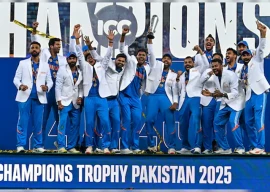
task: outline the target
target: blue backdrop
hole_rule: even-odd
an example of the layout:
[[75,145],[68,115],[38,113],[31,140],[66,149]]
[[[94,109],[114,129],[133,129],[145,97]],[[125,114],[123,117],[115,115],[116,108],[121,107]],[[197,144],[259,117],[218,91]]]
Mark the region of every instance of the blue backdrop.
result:
[[[1,90],[0,100],[2,101],[0,121],[1,122],[0,131],[1,131],[0,138],[0,149],[16,149],[16,128],[18,117],[18,108],[15,98],[17,90],[13,83],[13,79],[15,74],[16,69],[21,58],[1,58],[0,62],[2,65],[2,79],[3,81]],[[54,120],[51,113],[47,127],[47,132],[49,135],[44,147],[52,149],[54,148],[53,143],[56,139],[57,128],[54,126],[50,133],[50,128],[53,127]],[[270,126],[270,119],[268,119],[270,110],[270,106],[269,97],[268,98],[265,118],[266,142],[266,150],[270,152],[270,143],[268,139],[270,135],[270,133],[268,130]],[[146,149],[146,138],[144,128],[144,121],[141,122],[142,127],[140,144],[142,149]],[[183,62],[180,58],[180,60],[174,60],[172,67],[175,71],[179,70],[183,70]],[[270,71],[270,58],[265,61],[265,74],[269,82],[270,80],[270,74],[267,72]],[[156,125],[156,127],[162,136],[163,130],[163,122],[162,118],[158,118]],[[177,148],[179,149],[181,146],[181,142],[179,134],[179,128],[178,119],[176,119],[177,135]],[[233,148],[233,144],[232,137],[230,131],[228,131],[230,144]],[[31,134],[31,122],[30,124],[28,134],[29,138]],[[83,118],[82,120],[81,127],[81,131],[83,131]],[[145,99],[143,98],[142,102],[144,103]],[[176,118],[178,116],[176,113]]]

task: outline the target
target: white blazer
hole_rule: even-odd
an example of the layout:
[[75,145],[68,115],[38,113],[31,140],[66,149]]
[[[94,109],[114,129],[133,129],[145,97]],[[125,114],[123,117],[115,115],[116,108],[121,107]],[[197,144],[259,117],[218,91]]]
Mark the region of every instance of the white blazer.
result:
[[222,101],[221,102],[220,109],[223,109],[226,105],[226,104],[236,111],[239,111],[244,108],[238,103],[240,103],[242,102],[238,100],[239,94],[238,87],[239,83],[238,82],[238,78],[236,74],[235,73],[224,68],[223,68],[221,80],[221,83],[219,83],[219,80],[217,76],[216,75],[212,75],[214,79],[215,83],[215,89],[221,90],[219,91],[228,95],[228,99],[224,97],[218,99]]
[[[80,67],[83,73],[83,88],[84,96],[87,97],[92,86],[93,70],[94,67],[96,72],[99,82],[99,94],[101,98],[105,98],[111,95],[111,92],[108,84],[106,78],[106,68],[103,63],[109,62],[107,61],[111,59],[112,51],[112,47],[108,47],[107,52],[102,61],[98,61],[97,59],[93,68],[85,59],[83,55],[81,46],[79,45],[76,46],[76,51],[78,55],[78,59],[79,61]],[[93,56],[93,51],[91,53]]]
[[[164,63],[160,61],[156,60],[153,49],[153,45],[151,44],[147,44],[148,51],[149,57],[149,64],[150,62],[152,67],[149,74],[147,80],[145,91],[147,93],[154,94],[157,89],[160,83],[162,77],[162,73],[164,68]],[[170,70],[169,70],[165,83],[165,91],[167,96],[172,104],[174,103],[178,103],[178,90],[176,84],[176,82],[177,74]]]
[[264,74],[264,54],[266,43],[266,38],[261,38],[260,41],[259,45],[256,51],[256,53],[248,64],[248,83],[246,95],[246,101],[248,101],[250,99],[251,95],[251,90],[255,92],[258,96],[259,95],[269,90],[270,86]]
[[[120,48],[119,48],[121,53],[124,53],[127,57],[127,64],[125,68],[125,71],[120,82],[120,91],[123,91],[133,80],[136,74],[137,64],[138,62],[135,56],[133,55],[130,56],[128,53],[128,47],[127,45],[126,47],[124,42],[121,43],[120,41]],[[146,64],[145,63],[144,67],[146,71],[146,80],[148,77],[149,72],[150,74],[150,68],[152,67]],[[141,94],[144,92],[146,86],[146,82],[144,79],[142,83]]]
[[[17,68],[15,76],[13,82],[17,88],[18,89],[16,97],[16,101],[21,102],[26,102],[29,97],[31,93],[33,84],[33,80],[32,65],[31,58],[30,58],[20,61],[18,68]],[[46,92],[42,91],[41,86],[42,85],[47,85],[48,89],[48,93],[49,91],[53,85],[53,81],[52,81],[49,67],[47,63],[43,61],[45,59],[40,58],[39,67],[37,75],[36,84],[37,93],[40,103],[44,104],[48,103],[47,102]],[[19,89],[20,85],[23,85],[21,84],[29,86],[28,87],[28,89],[24,91],[20,90]]]
[[178,89],[178,93],[180,96],[180,100],[178,108],[178,110],[180,110],[184,102],[186,94],[189,96],[187,97],[200,97],[203,86],[200,81],[201,75],[208,67],[209,69],[209,63],[204,53],[201,57],[197,57],[198,66],[196,67],[191,68],[189,71],[189,81],[187,85],[185,83],[185,72],[181,75],[178,84],[177,82]]
[[65,66],[61,66],[57,74],[55,91],[56,101],[61,101],[62,106],[68,106],[72,102],[74,107],[79,110],[80,106],[81,105],[77,105],[77,98],[80,97],[82,98],[83,96],[82,73],[80,69],[77,69],[78,71],[79,76],[75,84],[74,83],[73,79],[72,72],[68,64]]
[[[209,76],[208,73],[213,70],[210,68],[209,68],[205,70],[201,76],[200,81],[203,87],[203,91],[204,89],[208,89],[210,92],[214,92],[215,90],[216,85],[215,84],[214,75]],[[210,103],[213,97],[209,96],[205,96],[201,94],[201,97],[200,104],[204,106],[208,106]]]
[[[57,57],[58,57],[59,67],[61,66],[65,66],[67,64],[66,57],[62,56],[58,54]],[[44,48],[43,50],[42,48],[42,54],[44,54],[44,58],[48,58],[47,61],[48,63],[48,61],[51,56],[51,54],[48,48]],[[35,41],[38,42],[39,42],[39,40],[38,35],[32,35],[31,33],[30,37],[31,35],[31,42]]]

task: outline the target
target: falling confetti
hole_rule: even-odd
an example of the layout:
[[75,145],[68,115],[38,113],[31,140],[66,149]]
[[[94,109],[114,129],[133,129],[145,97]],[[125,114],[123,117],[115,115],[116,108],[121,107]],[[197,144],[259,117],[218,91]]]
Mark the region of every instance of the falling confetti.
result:
[[234,43],[235,46],[238,46],[236,45],[238,44]]
[[173,27],[174,31],[175,30],[177,29]]
[[187,42],[190,43],[190,41]]
[[230,24],[232,21],[233,20],[230,20]]

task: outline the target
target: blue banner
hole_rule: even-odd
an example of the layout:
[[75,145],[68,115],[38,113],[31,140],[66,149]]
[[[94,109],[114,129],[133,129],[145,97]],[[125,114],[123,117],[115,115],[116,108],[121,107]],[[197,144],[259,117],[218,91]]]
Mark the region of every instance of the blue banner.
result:
[[90,156],[78,155],[11,155],[0,155],[0,188],[11,188],[58,189],[122,189],[128,188],[141,189],[239,189],[250,189],[257,191],[268,191],[270,184],[269,180],[270,178],[269,172],[270,166],[268,156],[174,156],[163,155],[159,156],[150,156],[142,155],[132,156],[128,155],[120,156],[94,155]]

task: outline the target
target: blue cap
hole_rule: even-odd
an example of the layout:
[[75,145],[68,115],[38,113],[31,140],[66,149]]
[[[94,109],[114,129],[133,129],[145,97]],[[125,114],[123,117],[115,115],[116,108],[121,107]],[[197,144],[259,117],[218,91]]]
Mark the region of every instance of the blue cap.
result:
[[82,51],[84,52],[88,50],[89,50],[88,46],[86,45],[82,47]]
[[241,44],[247,47],[248,47],[248,43],[245,41],[241,41],[239,42],[238,42],[237,46],[239,46]]
[[70,52],[67,54],[67,58],[71,57],[72,56],[77,58],[77,56],[75,52]]
[[253,55],[252,54],[251,50],[247,49],[245,50],[240,54],[242,55],[246,53],[247,54]]

